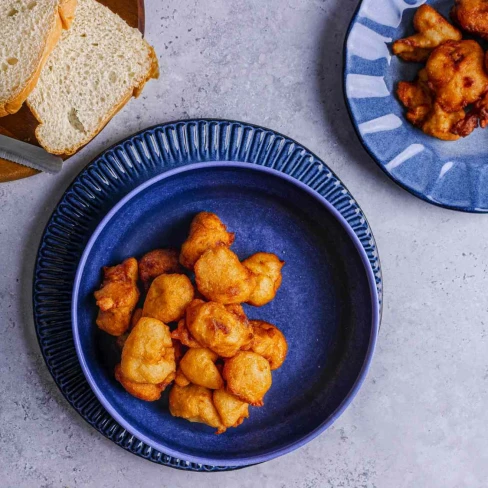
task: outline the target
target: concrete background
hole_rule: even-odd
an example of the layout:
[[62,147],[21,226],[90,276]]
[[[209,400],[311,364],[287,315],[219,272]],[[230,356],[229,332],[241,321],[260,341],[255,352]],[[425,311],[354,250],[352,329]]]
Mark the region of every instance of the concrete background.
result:
[[[368,157],[356,139],[341,96],[341,58],[344,33],[357,2],[352,0],[147,0],[147,39],[156,46],[162,69],[161,79],[150,83],[140,99],[131,102],[88,147],[69,160],[60,176],[40,175],[27,180],[0,185],[0,485],[4,487],[219,487],[300,487],[395,488],[412,487],[475,488],[488,486],[488,402],[487,267],[488,217],[456,213],[428,205],[392,184]],[[154,465],[123,451],[87,425],[60,395],[44,364],[36,342],[31,315],[31,275],[39,239],[52,209],[72,178],[100,151],[129,134],[152,124],[190,117],[215,117],[236,119],[265,125],[300,141],[326,161],[351,190],[368,217],[380,248],[385,283],[385,312],[376,355],[369,376],[353,404],[331,429],[302,449],[277,460],[242,471],[217,475],[189,474]]]

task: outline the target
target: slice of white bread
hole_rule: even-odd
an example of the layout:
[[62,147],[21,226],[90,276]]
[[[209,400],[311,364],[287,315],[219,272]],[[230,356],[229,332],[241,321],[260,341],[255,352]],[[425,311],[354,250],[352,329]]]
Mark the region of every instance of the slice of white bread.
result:
[[44,64],[47,58],[60,38],[62,30],[69,28],[72,21],[77,0],[0,0],[0,117],[17,112],[36,84]]
[[89,142],[104,126],[128,101],[133,96],[137,96],[149,79],[158,77],[158,62],[153,49],[143,38],[138,30],[130,27],[117,15],[95,0],[78,0],[75,19],[69,31],[64,32],[58,44],[49,57],[40,77],[37,85],[27,100],[28,106],[40,123],[36,130],[36,136],[40,144],[48,151],[55,154],[68,155],[75,153],[79,148]]

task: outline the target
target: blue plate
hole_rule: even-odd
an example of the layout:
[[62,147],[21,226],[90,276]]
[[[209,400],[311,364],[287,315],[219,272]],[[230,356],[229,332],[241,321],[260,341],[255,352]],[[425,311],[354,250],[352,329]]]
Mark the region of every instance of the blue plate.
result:
[[[477,129],[469,136],[456,141],[442,141],[426,135],[407,121],[404,115],[405,111],[395,95],[396,85],[401,80],[413,80],[421,65],[414,63],[407,63],[391,55],[391,41],[413,34],[412,20],[415,10],[426,0],[362,0],[352,20],[347,34],[344,52],[344,91],[350,115],[358,135],[365,148],[382,169],[397,183],[413,194],[433,204],[452,209],[470,212],[488,212],[488,130]],[[448,18],[454,0],[442,0],[428,2]]]
[[[157,175],[198,162],[211,165],[214,161],[250,162],[257,168],[272,168],[297,180],[314,190],[332,205],[347,223],[346,229],[334,217],[332,211],[321,210],[336,231],[331,237],[342,236],[360,270],[364,263],[350,234],[351,228],[358,237],[374,275],[380,309],[382,296],[381,268],[373,235],[363,213],[349,192],[324,163],[297,142],[270,130],[237,122],[213,120],[192,120],[161,125],[143,131],[117,144],[100,155],[81,172],[64,194],[49,221],[41,241],[35,268],[33,293],[35,326],[42,353],[53,378],[68,401],[83,418],[103,435],[130,452],[158,464],[191,471],[223,471],[236,469],[236,464],[203,464],[156,449],[119,423],[99,401],[86,379],[75,349],[72,327],[71,312],[73,284],[79,261],[90,237],[109,211],[130,192]],[[293,345],[289,359],[274,376],[274,387],[268,395],[265,409],[252,409],[252,424],[243,424],[242,429],[257,429],[267,409],[272,408],[274,394],[283,394],[279,383],[287,381],[287,363],[292,364],[301,347]],[[242,231],[244,223],[234,224],[231,209],[214,207],[239,234],[235,249],[242,255],[255,250],[261,236],[252,237]],[[198,210],[195,202],[190,198],[188,213],[181,213],[183,221],[173,223],[180,230],[170,238],[167,227],[158,221],[152,238],[168,236],[168,242],[181,241],[192,213]],[[164,242],[149,241],[150,223],[137,230],[144,233],[139,244],[131,238],[126,243],[139,253]],[[100,363],[100,374],[119,394],[123,394],[110,376],[112,356],[99,353],[101,347],[92,351],[95,358],[103,356],[105,363]],[[253,316],[276,318],[286,292],[283,287],[275,302],[257,311]],[[125,250],[121,238],[112,244],[114,256],[100,257],[100,265],[130,254],[132,249]],[[190,430],[208,439],[211,448],[219,439],[202,426],[192,425]],[[327,288],[327,303],[335,305],[337,315],[343,290],[336,288],[336,301],[332,301],[334,288]],[[335,287],[335,280],[340,274],[340,264],[331,262],[328,267],[332,282],[328,287]],[[341,256],[329,245],[319,255]],[[301,207],[301,200],[286,202],[290,209]],[[375,320],[371,317],[371,345],[376,333]],[[293,261],[284,255],[287,262],[287,274],[293,269]],[[315,199],[293,184],[294,191],[303,192],[305,199]],[[271,186],[256,196],[258,200],[271,191]],[[329,337],[324,329],[316,339],[323,340]],[[181,429],[190,429],[190,424],[178,420]],[[239,428],[229,432],[233,437],[241,434]],[[304,216],[304,220],[310,230],[310,216]],[[91,301],[87,306],[87,313],[93,313]],[[319,301],[312,305],[320,310],[323,305]],[[331,365],[341,356],[330,356]],[[289,433],[297,426],[283,426]],[[363,270],[363,282],[371,274]],[[285,179],[281,184],[284,191],[288,191]],[[306,330],[301,339],[310,340]],[[182,449],[173,444],[173,453]],[[287,249],[271,249],[279,254]],[[143,425],[134,424],[143,433]],[[343,408],[343,404],[338,406],[335,415]],[[280,324],[288,335],[287,325]],[[331,351],[334,344],[328,344],[327,350]],[[93,334],[99,333],[91,324]],[[97,273],[100,280],[100,270],[97,263]],[[303,279],[299,273],[294,279]],[[324,225],[318,222],[317,230]],[[297,307],[299,314],[305,310]],[[272,314],[270,307],[277,307]],[[368,352],[363,359],[367,363]],[[261,247],[268,241],[263,239]],[[238,206],[234,211],[238,216]]]
[[[363,380],[372,355],[379,321],[378,301],[374,276],[366,254],[354,232],[333,206],[305,185],[271,169],[247,164],[229,163],[197,164],[167,172],[138,187],[113,208],[97,228],[83,253],[75,280],[72,305],[73,333],[80,362],[90,385],[105,408],[123,427],[154,448],[195,463],[242,466],[266,461],[300,447],[327,428],[349,404]],[[120,360],[113,338],[109,338],[95,326],[97,311],[93,296],[100,283],[102,266],[115,264],[130,256],[140,256],[151,249],[168,246],[180,247],[187,235],[191,220],[200,211],[214,211],[236,234],[235,251],[242,260],[257,251],[274,252],[287,263],[283,272],[283,283],[274,301],[262,308],[246,307],[247,316],[276,324],[284,333],[289,344],[289,354],[283,366],[273,374],[273,386],[266,396],[264,408],[251,408],[251,416],[240,428],[230,430],[224,435],[216,436],[213,428],[172,417],[168,412],[167,398],[158,402],[143,402],[129,395],[114,379],[114,367]]]

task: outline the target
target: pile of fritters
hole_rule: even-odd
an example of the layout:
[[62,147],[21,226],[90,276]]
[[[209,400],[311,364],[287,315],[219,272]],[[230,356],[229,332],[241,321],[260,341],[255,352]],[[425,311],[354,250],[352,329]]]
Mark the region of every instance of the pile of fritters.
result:
[[[425,133],[443,140],[455,140],[468,135],[480,125],[483,129],[488,123],[488,58],[479,43],[473,40],[463,40],[461,31],[452,25],[430,5],[422,5],[416,12],[414,18],[414,27],[417,33],[407,38],[398,40],[393,43],[393,52],[405,61],[426,62],[425,67],[420,70],[416,79],[412,82],[400,81],[397,88],[397,95],[407,110],[406,118]],[[456,0],[451,12],[451,17],[465,32],[488,39],[488,2],[481,0]]]
[[[258,320],[248,320],[241,303],[262,306],[273,300],[281,284],[283,262],[275,254],[260,252],[242,261],[230,249],[235,237],[214,213],[202,212],[193,219],[188,238],[183,244],[180,253],[173,249],[157,249],[146,254],[138,261],[132,257],[113,267],[104,267],[104,281],[95,296],[99,312],[96,323],[100,329],[115,337],[121,352],[121,360],[115,369],[115,377],[129,394],[146,401],[158,401],[164,389],[174,382],[169,395],[169,408],[172,415],[215,427],[218,433],[239,425],[249,416],[249,405],[260,407],[272,381],[271,371],[280,367],[285,359],[288,347],[284,335],[274,325]],[[141,307],[136,307],[140,301],[139,281],[146,294]],[[194,273],[196,290],[185,269],[188,274]]]

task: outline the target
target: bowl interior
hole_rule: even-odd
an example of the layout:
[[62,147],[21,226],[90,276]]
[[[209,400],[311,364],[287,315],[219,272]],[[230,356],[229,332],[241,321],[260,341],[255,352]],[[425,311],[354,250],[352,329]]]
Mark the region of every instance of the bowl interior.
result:
[[[335,418],[360,382],[371,354],[377,326],[376,298],[371,270],[354,239],[323,200],[290,179],[247,166],[216,166],[204,165],[151,182],[122,205],[93,236],[80,264],[75,285],[73,309],[74,336],[81,363],[90,384],[101,401],[118,422],[149,445],[174,456],[206,464],[237,465],[263,461],[297,447],[315,435]],[[286,262],[283,272],[283,283],[274,301],[261,308],[245,306],[248,317],[272,322],[283,331],[289,344],[289,353],[284,365],[273,373],[273,386],[266,396],[264,408],[250,408],[250,418],[239,427],[217,436],[212,428],[173,417],[168,412],[166,394],[160,401],[147,403],[130,396],[114,379],[114,367],[120,356],[112,338],[100,331],[95,324],[97,310],[92,293],[100,286],[103,266],[115,264],[130,256],[138,257],[154,248],[181,245],[187,235],[190,223],[195,214],[203,210],[215,212],[237,236],[232,248],[242,260],[257,251],[273,252]]]

